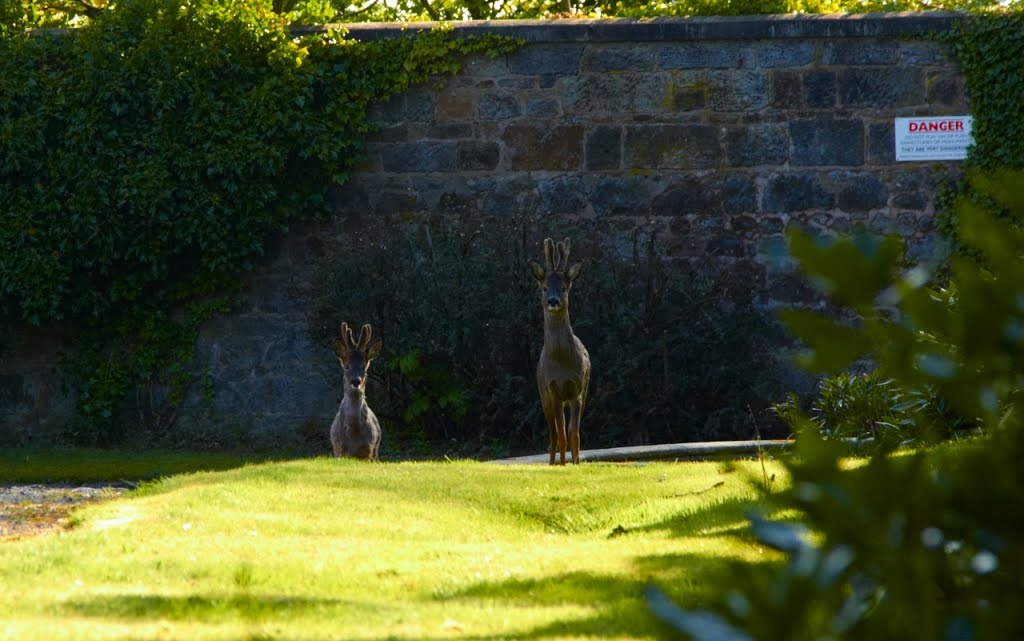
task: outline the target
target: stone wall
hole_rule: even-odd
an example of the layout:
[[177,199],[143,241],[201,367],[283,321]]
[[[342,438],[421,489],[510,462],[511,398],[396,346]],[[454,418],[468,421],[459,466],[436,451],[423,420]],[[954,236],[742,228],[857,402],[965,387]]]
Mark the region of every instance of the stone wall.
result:
[[[190,394],[177,422],[214,443],[224,439],[262,444],[293,442],[303,434],[326,432],[338,398],[338,367],[326,347],[310,340],[307,323],[310,272],[319,254],[352,218],[422,213],[532,214],[550,221],[553,235],[573,224],[585,224],[609,237],[627,237],[636,227],[657,235],[669,256],[719,270],[741,269],[768,306],[810,301],[784,257],[784,231],[794,223],[827,235],[861,227],[903,235],[917,254],[925,254],[933,243],[936,183],[956,171],[956,163],[897,163],[894,159],[894,117],[967,114],[962,76],[928,33],[949,29],[956,17],[937,13],[846,16],[785,16],[706,19],[524,21],[456,24],[457,35],[499,33],[524,39],[525,45],[510,56],[468,59],[462,73],[435,86],[415,89],[375,108],[374,118],[381,126],[351,183],[331,193],[336,220],[322,227],[298,229],[275,241],[267,264],[253,274],[241,309],[203,329],[197,365],[205,385]],[[23,336],[0,368],[0,431],[16,442],[35,442],[64,421],[72,404],[55,382],[51,341]],[[392,38],[423,25],[354,25],[350,33],[360,39]]]

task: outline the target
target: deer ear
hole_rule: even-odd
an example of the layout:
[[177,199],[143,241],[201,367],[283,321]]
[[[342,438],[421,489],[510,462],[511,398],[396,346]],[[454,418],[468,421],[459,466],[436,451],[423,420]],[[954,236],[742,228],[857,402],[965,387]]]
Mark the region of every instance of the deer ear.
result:
[[529,264],[533,276],[539,283],[543,283],[546,276],[546,270],[536,261],[530,259]]
[[367,364],[378,356],[382,346],[382,342],[379,338],[367,347],[366,356]]
[[577,262],[568,268],[566,274],[571,283],[573,281],[579,276],[583,266],[583,262]]

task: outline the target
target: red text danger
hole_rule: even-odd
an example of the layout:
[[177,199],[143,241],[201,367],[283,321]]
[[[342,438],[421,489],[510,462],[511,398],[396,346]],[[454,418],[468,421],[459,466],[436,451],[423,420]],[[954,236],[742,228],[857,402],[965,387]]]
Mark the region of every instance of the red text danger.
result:
[[945,120],[943,121],[921,121],[917,122],[911,121],[909,124],[909,133],[935,132],[953,132],[964,131],[964,125],[963,121],[953,120]]

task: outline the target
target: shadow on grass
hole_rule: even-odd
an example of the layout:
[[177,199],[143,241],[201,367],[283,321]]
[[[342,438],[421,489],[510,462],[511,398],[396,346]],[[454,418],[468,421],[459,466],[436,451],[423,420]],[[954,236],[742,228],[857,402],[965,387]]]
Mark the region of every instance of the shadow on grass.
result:
[[127,594],[123,595],[99,595],[88,598],[68,600],[59,607],[66,614],[90,617],[147,620],[166,620],[192,622],[222,622],[226,620],[251,621],[265,621],[283,617],[296,618],[322,613],[326,614],[337,608],[343,608],[347,611],[364,611],[370,614],[377,606],[373,604],[331,599],[318,599],[257,595],[249,593],[233,594],[196,594],[177,596]]
[[623,534],[634,532],[654,533],[663,531],[675,537],[717,536],[734,536],[744,538],[748,535],[750,523],[747,517],[753,514],[770,517],[779,510],[770,500],[732,497],[710,505],[706,504],[687,508],[683,507],[676,513],[661,521],[625,530]]
[[284,460],[270,457],[213,453],[192,453],[188,452],[111,450],[87,448],[51,449],[30,449],[0,448],[0,483],[100,483],[145,481],[178,474],[202,471],[217,471],[233,469],[249,464]]
[[[497,641],[501,639],[526,641],[571,636],[601,638],[641,637],[660,636],[666,638],[676,638],[672,631],[652,615],[643,598],[644,587],[655,585],[665,590],[673,599],[692,605],[707,603],[720,591],[721,586],[729,584],[733,567],[730,561],[698,554],[643,555],[635,560],[632,578],[583,572],[571,572],[545,579],[510,579],[480,583],[460,591],[439,598],[446,602],[466,602],[479,601],[483,604],[497,602],[526,607],[550,606],[576,606],[588,609],[590,613],[537,626],[527,630],[490,635],[462,634],[459,638],[477,641]],[[449,638],[439,634],[436,639]]]

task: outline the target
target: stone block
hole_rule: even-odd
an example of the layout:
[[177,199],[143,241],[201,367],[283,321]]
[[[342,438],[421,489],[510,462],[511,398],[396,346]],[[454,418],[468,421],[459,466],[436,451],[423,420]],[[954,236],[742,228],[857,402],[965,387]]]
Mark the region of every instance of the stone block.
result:
[[670,91],[670,111],[675,112],[682,112],[698,110],[703,110],[707,104],[708,82],[703,72],[680,72],[674,75]]
[[584,51],[581,68],[584,72],[593,72],[602,73],[628,71],[650,71],[655,68],[654,54],[649,46],[616,45],[591,45]]
[[514,78],[501,78],[496,81],[496,86],[503,89],[520,90],[527,90],[535,88],[536,82],[535,78],[531,77],[516,77]]
[[895,41],[877,41],[853,39],[842,41],[826,43],[822,53],[822,65],[893,65],[898,62],[899,54],[899,43]]
[[757,211],[757,187],[752,176],[745,174],[736,173],[725,176],[717,187],[720,191],[723,212],[727,214],[736,214]]
[[741,215],[730,218],[730,226],[732,230],[745,234],[756,232],[761,230],[761,225],[756,217],[749,215]]
[[837,185],[837,207],[846,212],[864,212],[883,207],[887,205],[889,196],[887,188],[879,178],[871,174],[839,174],[832,176]]
[[618,169],[621,164],[622,154],[621,150],[622,142],[622,131],[620,127],[599,126],[587,132],[585,140],[585,169],[590,170],[607,170]]
[[667,112],[671,106],[673,84],[670,80],[654,74],[587,74],[576,77],[564,79],[562,100],[563,108],[568,114],[581,114],[590,117],[603,114],[613,114],[621,117],[626,114],[635,113],[649,114]]
[[412,89],[405,94],[405,117],[407,121],[416,122],[427,122],[435,119],[435,106],[432,92],[424,89]]
[[531,97],[527,99],[526,108],[526,115],[535,118],[551,118],[561,115],[561,110],[558,101],[552,98],[544,97]]
[[803,73],[803,92],[806,106],[813,108],[834,108],[837,99],[836,76],[833,71],[814,70]]
[[413,143],[382,145],[381,150],[382,165],[385,171],[396,172],[424,172],[453,171],[456,166],[456,143],[449,141],[421,141]]
[[535,181],[513,178],[487,181],[483,181],[474,185],[477,190],[482,196],[482,210],[485,215],[502,216],[508,216],[526,211],[532,211],[532,199],[535,198],[536,188]]
[[817,50],[817,46],[813,41],[790,40],[771,42],[761,45],[757,50],[756,58],[758,66],[763,68],[796,67],[806,66],[814,62]]
[[858,119],[834,119],[828,115],[819,118],[794,120],[789,123],[789,133],[792,144],[791,163],[796,166],[855,166],[864,164],[864,129],[862,121]]
[[409,141],[409,127],[403,124],[387,124],[379,127],[372,135],[371,140],[374,142],[384,143],[405,142]]
[[578,176],[561,176],[548,180],[544,180],[538,183],[541,210],[546,214],[577,215],[585,210],[587,202],[582,181]]
[[416,212],[422,209],[416,194],[408,190],[386,190],[378,194],[373,209],[376,214],[383,215],[400,214]]
[[838,77],[838,87],[839,105],[843,107],[864,107],[875,108],[917,106],[925,102],[924,76],[921,69],[914,67],[883,67],[879,68],[861,67],[850,67],[840,71]]
[[725,148],[728,164],[733,167],[783,164],[787,159],[789,144],[788,134],[786,125],[779,123],[766,123],[739,127],[731,127],[726,130],[725,139]]
[[500,56],[492,57],[481,54],[475,54],[468,57],[463,61],[460,75],[466,77],[498,77],[507,74],[509,70],[508,62],[506,56]]
[[472,117],[475,111],[475,102],[473,96],[467,92],[461,91],[442,90],[438,94],[435,100],[435,104],[438,120],[466,120]]
[[488,141],[465,140],[457,142],[456,155],[456,166],[459,170],[474,171],[484,170],[488,171],[495,170],[498,166],[500,159],[500,148],[496,142]]
[[867,127],[867,161],[872,164],[895,164],[895,144],[894,123],[891,119],[887,121],[869,123]]
[[909,41],[899,43],[899,51],[898,55],[900,64],[909,65],[941,66],[947,64],[947,60],[942,50],[942,46],[938,42],[918,41]]
[[657,52],[657,62],[659,67],[664,70],[687,69],[713,69],[738,68],[743,58],[742,44],[737,43],[686,43],[682,44],[664,46]]
[[781,234],[785,228],[785,222],[783,218],[776,216],[761,216],[758,221],[759,229],[761,233],[766,235]]
[[926,99],[929,104],[936,104],[948,107],[956,107],[966,109],[966,102],[963,79],[960,75],[946,71],[929,74],[926,81]]
[[791,109],[803,105],[803,91],[802,78],[799,71],[771,71],[769,78],[770,106],[779,109]]
[[473,136],[473,127],[471,123],[467,122],[450,122],[431,125],[427,128],[425,137],[433,139],[454,139],[469,138]]
[[383,102],[370,104],[368,108],[367,117],[370,122],[379,123],[399,123],[404,121],[404,110],[405,102],[404,95],[396,93]]
[[741,258],[746,256],[746,251],[745,244],[742,238],[732,234],[725,233],[723,234],[714,236],[706,241],[705,248],[706,255],[714,257],[720,257]]
[[722,209],[720,199],[711,187],[698,177],[685,177],[672,183],[651,202],[651,213],[656,216],[669,217],[676,217],[692,215],[710,215],[719,213]]
[[701,124],[654,124],[629,126],[625,128],[624,155],[624,163],[627,168],[668,169],[691,169],[712,168],[718,163],[721,153],[717,127]]
[[555,75],[562,76],[578,74],[584,46],[580,44],[532,44],[523,47],[508,56],[508,68],[511,73],[534,76]]
[[926,209],[929,205],[929,198],[918,192],[907,192],[894,195],[892,204],[894,208],[899,209],[922,211]]
[[498,121],[511,119],[520,116],[522,112],[517,95],[511,94],[486,93],[478,97],[476,108],[476,116],[482,120]]
[[770,301],[775,304],[790,305],[807,305],[823,299],[823,295],[798,271],[785,269],[784,265],[780,264],[776,270],[769,273],[767,280],[768,296]]
[[764,108],[768,103],[768,85],[766,73],[761,71],[753,70],[736,70],[734,71],[713,71],[708,73],[708,104],[711,109],[719,111],[754,111]]
[[582,166],[583,152],[583,127],[570,125],[550,126],[539,124],[510,125],[505,129],[501,136],[507,150],[511,168],[517,170],[578,170]]
[[650,211],[651,194],[655,181],[641,176],[607,176],[599,179],[594,186],[589,196],[590,203],[596,215],[603,217],[608,216],[646,216]]
[[832,207],[834,203],[834,196],[824,185],[816,173],[808,172],[804,173],[787,173],[774,175],[769,178],[764,190],[762,207],[765,212],[776,213],[786,213],[818,209],[827,209]]

